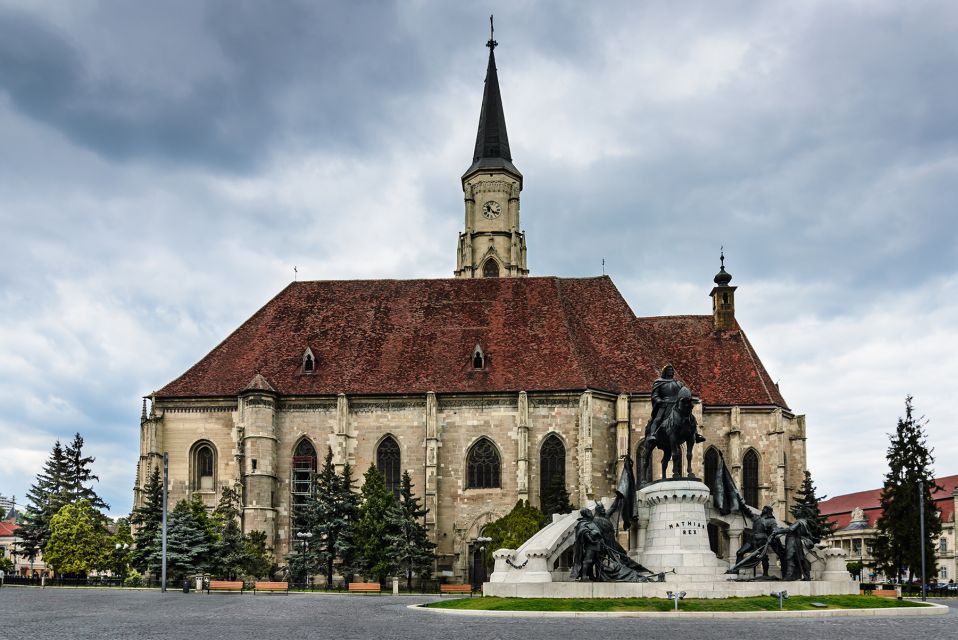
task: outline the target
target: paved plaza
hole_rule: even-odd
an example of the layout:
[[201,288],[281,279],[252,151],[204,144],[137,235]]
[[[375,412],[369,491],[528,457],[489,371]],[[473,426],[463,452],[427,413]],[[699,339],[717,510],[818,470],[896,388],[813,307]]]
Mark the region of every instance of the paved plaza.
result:
[[339,640],[358,638],[381,639],[556,640],[590,636],[598,632],[605,638],[668,638],[677,631],[685,638],[726,640],[739,637],[823,639],[952,638],[958,619],[958,601],[941,601],[953,607],[946,616],[808,619],[787,619],[771,621],[735,620],[521,618],[484,618],[477,616],[447,616],[407,609],[407,605],[436,599],[429,596],[361,596],[308,594],[276,595],[202,594],[175,592],[49,588],[5,587],[0,590],[0,639],[84,640],[136,639],[251,640],[318,638]]

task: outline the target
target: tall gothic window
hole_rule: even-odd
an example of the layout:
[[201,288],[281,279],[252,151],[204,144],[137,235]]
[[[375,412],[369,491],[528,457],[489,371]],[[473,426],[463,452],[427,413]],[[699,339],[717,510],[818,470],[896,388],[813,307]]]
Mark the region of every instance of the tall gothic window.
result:
[[554,493],[565,486],[565,448],[560,438],[556,434],[551,434],[544,441],[540,449],[540,506],[545,510],[554,498]]
[[704,481],[714,496],[716,487],[716,477],[719,467],[719,455],[714,447],[709,447],[704,457]]
[[483,278],[498,278],[500,274],[499,266],[495,259],[490,258],[486,260],[483,266]]
[[303,437],[297,445],[294,451],[291,468],[292,472],[290,488],[291,496],[291,518],[294,530],[298,529],[297,522],[312,492],[312,483],[317,463],[316,452],[312,444]]
[[743,458],[743,469],[742,473],[743,495],[747,505],[760,508],[759,501],[759,463],[758,454],[753,450],[749,450]]
[[215,452],[211,444],[205,442],[195,446],[193,453],[193,476],[192,489],[202,491],[214,491],[215,463]]
[[500,477],[501,462],[500,457],[496,448],[491,441],[486,438],[481,438],[472,447],[467,456],[467,488],[497,488],[501,486]]
[[398,498],[401,484],[401,459],[400,448],[395,439],[391,436],[386,436],[377,448],[376,457],[376,466],[384,478],[386,487]]

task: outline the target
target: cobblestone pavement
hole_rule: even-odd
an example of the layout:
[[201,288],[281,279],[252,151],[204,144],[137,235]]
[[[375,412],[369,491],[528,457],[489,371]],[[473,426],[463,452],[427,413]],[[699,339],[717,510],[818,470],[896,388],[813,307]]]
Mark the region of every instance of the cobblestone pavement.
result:
[[905,617],[756,620],[570,619],[566,618],[490,618],[440,615],[406,609],[407,605],[437,599],[429,596],[361,596],[306,594],[276,595],[204,594],[172,592],[53,588],[42,589],[8,586],[0,589],[0,639],[152,640],[157,639],[221,640],[362,639],[469,640],[563,640],[600,633],[603,638],[666,638],[677,633],[694,640],[797,637],[803,639],[876,640],[884,638],[924,638],[936,640],[954,637],[958,618],[958,601],[940,601],[953,607],[947,616]]

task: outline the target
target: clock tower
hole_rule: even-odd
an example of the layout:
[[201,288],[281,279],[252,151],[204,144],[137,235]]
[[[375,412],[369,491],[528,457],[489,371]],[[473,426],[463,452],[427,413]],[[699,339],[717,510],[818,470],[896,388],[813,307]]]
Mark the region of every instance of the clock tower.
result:
[[527,277],[525,235],[520,229],[519,195],[522,188],[522,175],[512,162],[494,56],[496,41],[491,36],[487,45],[490,50],[482,104],[473,161],[462,177],[465,209],[465,230],[459,236],[455,276],[459,278],[500,277]]

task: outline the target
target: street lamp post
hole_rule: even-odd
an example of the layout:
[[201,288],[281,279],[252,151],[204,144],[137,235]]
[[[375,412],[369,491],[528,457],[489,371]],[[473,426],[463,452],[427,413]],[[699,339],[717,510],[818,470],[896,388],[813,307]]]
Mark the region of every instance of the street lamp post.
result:
[[927,597],[926,559],[925,550],[925,534],[924,499],[924,481],[919,481],[918,489],[919,493],[920,527],[921,561],[921,597],[922,601],[926,601]]
[[306,575],[306,587],[309,588],[310,577],[308,565],[308,547],[309,541],[313,536],[312,532],[298,532],[296,535],[300,540],[303,546],[303,561],[304,571]]
[[477,579],[477,586],[481,589],[482,585],[485,581],[486,577],[485,556],[484,553],[486,544],[492,542],[492,538],[485,536],[476,537],[476,542],[480,544],[479,548],[480,556],[480,566],[481,570],[475,578]]

